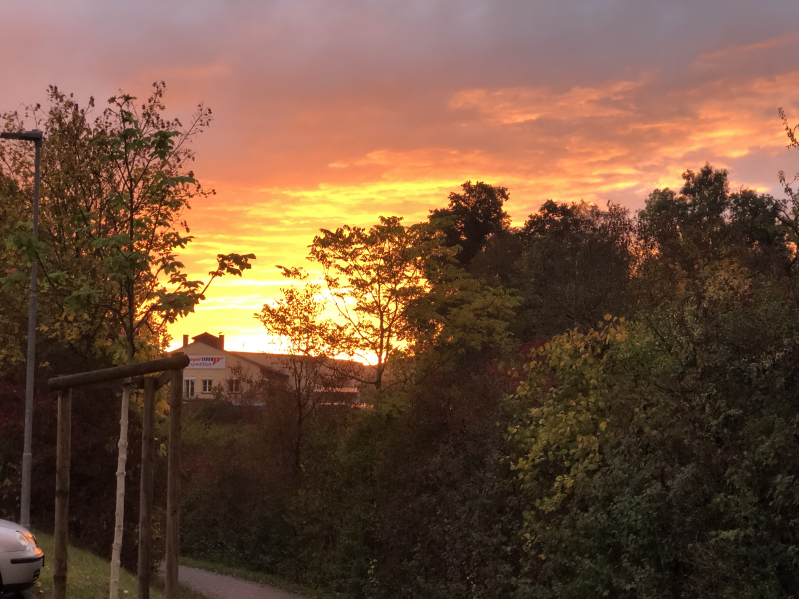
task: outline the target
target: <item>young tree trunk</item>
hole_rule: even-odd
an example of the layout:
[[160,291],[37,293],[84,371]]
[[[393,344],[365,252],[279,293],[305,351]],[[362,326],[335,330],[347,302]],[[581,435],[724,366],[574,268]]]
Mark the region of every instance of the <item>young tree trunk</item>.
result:
[[118,445],[118,466],[116,475],[117,481],[115,528],[112,549],[110,576],[110,590],[109,595],[110,599],[118,599],[118,594],[120,567],[120,560],[123,537],[124,513],[125,483],[128,437],[128,420],[129,404],[131,389],[127,384],[123,389],[121,405],[120,434]]
[[382,389],[382,381],[384,366],[380,357],[378,357],[378,362],[376,368],[376,374],[374,383],[375,389],[380,390]]
[[297,472],[301,472],[301,447],[303,428],[303,406],[300,396],[297,399],[297,407],[298,411],[296,424],[297,428],[295,442],[295,446],[294,465]]

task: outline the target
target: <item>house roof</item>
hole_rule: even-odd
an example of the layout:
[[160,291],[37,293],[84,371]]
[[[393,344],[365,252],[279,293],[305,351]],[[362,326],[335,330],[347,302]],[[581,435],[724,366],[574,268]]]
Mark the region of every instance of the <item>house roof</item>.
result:
[[289,375],[283,372],[277,370],[269,366],[258,361],[244,352],[230,352],[225,350],[221,350],[227,353],[233,355],[239,358],[247,361],[264,370],[268,371],[273,374],[282,378],[287,379],[289,378]]
[[[228,352],[237,356],[257,362],[261,363],[267,366],[277,360],[284,360],[289,358],[312,362],[318,358],[303,355],[293,356],[289,354],[284,354],[260,352],[244,352],[234,351]],[[343,375],[348,378],[352,378],[355,376],[362,375],[364,369],[369,368],[358,362],[340,359],[325,358],[324,363],[328,368],[333,367],[338,367],[339,371],[346,373],[346,367],[353,369],[351,376]]]
[[207,332],[204,332],[196,336],[192,337],[193,342],[200,342],[217,349],[224,350],[224,346],[223,337],[218,337]]

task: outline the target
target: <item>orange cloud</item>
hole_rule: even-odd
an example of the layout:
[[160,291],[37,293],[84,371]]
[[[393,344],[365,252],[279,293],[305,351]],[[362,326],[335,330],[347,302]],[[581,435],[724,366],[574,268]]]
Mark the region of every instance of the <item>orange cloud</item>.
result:
[[626,102],[633,91],[645,85],[649,77],[643,74],[638,80],[611,82],[599,88],[574,87],[564,93],[557,93],[549,87],[530,88],[520,87],[489,92],[484,89],[465,90],[457,93],[450,102],[451,107],[457,109],[475,109],[490,121],[500,124],[516,124],[546,118],[568,121],[576,119],[618,116],[630,110],[631,106]]
[[676,89],[661,90],[656,71],[591,87],[578,86],[559,92],[550,87],[473,88],[452,92],[445,107],[450,121],[445,131],[458,143],[405,148],[386,146],[336,159],[336,146],[329,148],[330,156],[305,187],[289,177],[285,186],[273,174],[268,187],[240,187],[222,179],[215,183],[219,195],[196,208],[190,219],[198,239],[185,259],[195,269],[208,264],[208,256],[221,251],[254,251],[260,258],[244,280],[220,281],[194,315],[172,327],[174,332],[224,329],[231,343],[243,343],[248,347],[274,347],[251,315],[276,294],[283,281],[273,265],[306,265],[307,247],[320,228],[334,228],[345,223],[369,226],[381,215],[400,214],[410,223],[424,219],[430,209],[444,205],[448,194],[469,178],[508,186],[512,194],[508,207],[517,225],[547,197],[563,201],[583,199],[599,203],[610,199],[637,207],[654,187],[678,186],[685,168],[697,168],[709,159],[716,167],[731,167],[733,181],[763,189],[775,186],[778,167],[755,178],[739,178],[734,166],[754,156],[774,156],[786,145],[776,113],[777,105],[787,104],[799,81],[799,70],[762,77],[723,77]]

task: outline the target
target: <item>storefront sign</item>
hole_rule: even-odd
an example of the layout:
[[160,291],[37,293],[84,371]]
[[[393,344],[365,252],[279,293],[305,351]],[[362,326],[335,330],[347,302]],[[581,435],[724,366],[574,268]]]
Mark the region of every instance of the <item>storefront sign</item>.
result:
[[225,356],[189,356],[190,360],[190,363],[187,369],[226,369],[225,360]]

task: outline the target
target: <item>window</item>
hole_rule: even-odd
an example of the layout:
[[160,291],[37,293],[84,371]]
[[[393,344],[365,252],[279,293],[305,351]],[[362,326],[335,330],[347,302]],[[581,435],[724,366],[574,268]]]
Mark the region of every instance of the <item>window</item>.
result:
[[184,393],[184,397],[190,398],[195,395],[195,379],[191,378],[192,379],[184,379],[183,383],[184,389],[183,388]]
[[212,391],[213,380],[211,379],[202,379],[202,392],[205,393],[211,393]]
[[228,393],[241,393],[241,380],[237,378],[228,380]]

